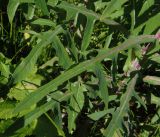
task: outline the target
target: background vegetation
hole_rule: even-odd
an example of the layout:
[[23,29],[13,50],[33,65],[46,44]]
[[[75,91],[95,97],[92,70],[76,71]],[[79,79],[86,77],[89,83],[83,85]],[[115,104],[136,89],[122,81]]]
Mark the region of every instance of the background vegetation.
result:
[[159,137],[160,135],[160,100],[160,68],[160,34],[159,30],[160,24],[160,0],[83,0],[67,0],[63,1],[59,0],[0,0],[0,102],[0,136],[3,137],[98,137]]

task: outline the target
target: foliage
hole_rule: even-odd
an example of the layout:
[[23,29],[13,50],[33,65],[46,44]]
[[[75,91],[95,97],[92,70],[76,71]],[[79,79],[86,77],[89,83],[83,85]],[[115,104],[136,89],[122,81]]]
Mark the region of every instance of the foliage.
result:
[[1,4],[0,31],[1,35],[0,68],[0,120],[0,136],[5,137],[23,137],[27,136],[44,137],[68,137],[72,136],[81,137],[85,136],[87,137],[138,136],[142,137],[145,136],[160,136],[160,131],[159,116],[160,112],[159,105],[159,85],[160,77],[159,73],[160,53],[160,36],[159,23],[160,15],[159,10],[160,4],[159,0],[109,0],[105,1],[99,0],[90,1],[68,0],[63,1],[57,0],[12,0],[4,1],[0,0]]

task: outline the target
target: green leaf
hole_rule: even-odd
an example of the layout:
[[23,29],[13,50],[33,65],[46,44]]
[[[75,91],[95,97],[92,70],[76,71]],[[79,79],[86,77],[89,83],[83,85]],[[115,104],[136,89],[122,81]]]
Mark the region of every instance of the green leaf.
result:
[[45,114],[50,121],[51,121],[52,125],[54,125],[56,128],[58,132],[59,136],[61,136],[65,137],[65,135],[63,131],[51,118],[46,112]]
[[43,77],[37,74],[35,74],[31,76],[26,80],[28,81],[22,81],[22,82],[17,84],[13,87],[12,87],[7,95],[10,99],[16,99],[17,101],[21,101],[30,93],[35,91],[38,87],[39,85],[40,87],[41,82],[43,79]]
[[96,20],[95,21],[95,17],[89,16],[87,16],[87,23],[85,29],[82,43],[81,47],[81,51],[83,52],[88,48],[90,41],[92,37],[91,37],[93,30],[94,24]]
[[[73,20],[73,19],[78,17],[76,16],[80,13],[87,17],[86,18],[90,17],[88,18],[92,18],[92,21],[94,18],[94,22],[97,20],[101,21],[102,22],[103,22],[108,25],[112,25],[116,27],[118,29],[127,34],[128,34],[128,30],[127,30],[121,25],[115,21],[107,18],[102,18],[101,15],[96,13],[91,10],[86,9],[84,6],[76,6],[72,4],[70,4],[64,1],[61,2],[61,3],[57,5],[57,7],[63,9],[67,11],[67,20]],[[92,26],[88,26],[87,30],[89,28],[88,32],[85,33],[91,32],[87,35],[90,35],[91,34]],[[90,44],[87,42],[86,41],[86,46],[83,47],[88,47],[87,43]],[[92,24],[93,26],[93,21]],[[86,28],[85,30],[87,31]]]
[[18,66],[15,70],[13,74],[14,83],[16,83],[26,79],[27,76],[32,72],[31,70],[33,69],[36,62],[43,48],[52,42],[53,42],[53,40],[54,36],[63,31],[62,30],[62,29],[59,25],[54,31],[50,31],[46,34],[44,36],[42,40],[33,48],[29,54]]
[[31,20],[33,18],[35,10],[35,5],[28,3],[28,12],[23,14],[25,15],[25,16],[27,20]]
[[1,120],[0,122],[0,136],[4,137],[1,135],[2,134],[3,134],[7,128],[13,124],[15,122],[13,120],[9,119],[7,120]]
[[77,7],[73,5],[66,3],[68,2],[63,2],[59,5],[57,6],[60,8],[62,8],[66,10],[67,12],[67,17],[68,19],[75,18],[77,14],[81,13],[82,14],[86,16],[87,20],[87,21],[84,33],[81,47],[81,51],[83,52],[88,48],[90,41],[94,25],[95,21],[97,20],[97,16],[96,15],[93,11],[86,9],[83,7]]
[[[147,21],[145,24],[145,27],[143,35],[144,34],[152,34],[158,27],[159,29],[159,25],[160,13],[156,14],[156,15],[152,17],[148,20]],[[151,26],[152,26],[152,27],[151,28]]]
[[101,19],[101,15],[98,14],[92,11],[87,9],[84,7],[78,7],[72,4],[67,3],[67,2],[64,1],[62,2],[58,5],[56,6],[59,8],[65,9],[67,12],[67,19],[71,19],[75,18],[78,13],[80,13],[87,17],[92,17],[92,19],[95,18],[95,20],[100,20],[105,23],[109,25],[113,25],[117,26],[116,25],[118,26],[121,25],[113,20],[108,19],[104,18],[106,19]]
[[57,57],[58,55],[59,63],[60,65],[64,67],[62,68],[68,69],[73,63],[68,54],[66,50],[61,42],[57,36],[56,36],[52,39],[54,39],[53,44],[52,44],[56,51]]
[[9,0],[9,2],[7,6],[7,12],[10,24],[11,24],[15,15],[16,11],[18,7],[21,3],[32,3],[35,1],[33,0]]
[[151,104],[155,104],[159,106],[160,106],[160,100],[159,102],[160,98],[156,96],[153,94],[151,94]]
[[9,2],[7,8],[7,12],[10,24],[11,24],[15,15],[17,9],[20,3],[19,1],[15,0],[9,0]]
[[109,46],[111,42],[112,38],[112,35],[114,34],[109,34],[111,35],[107,36],[104,47],[104,49],[107,49],[105,50],[109,49]]
[[154,32],[159,26],[160,13],[159,13],[154,16],[150,18],[145,22],[140,25],[133,30],[134,35],[135,34],[137,34],[143,29],[141,28],[146,27],[144,29],[144,33],[142,34],[150,34]]
[[129,102],[132,96],[133,96],[134,88],[138,77],[137,73],[131,80],[128,84],[126,92],[123,94],[120,100],[120,106],[115,112],[112,117],[112,119],[107,128],[104,130],[103,135],[106,137],[112,137],[114,135],[115,131],[121,127],[123,118],[126,112],[128,111],[129,107]]
[[66,31],[66,35],[68,43],[68,46],[74,57],[76,61],[77,63],[78,61],[78,54],[79,52],[74,41],[74,37],[72,37],[69,31]]
[[33,120],[38,118],[43,114],[49,110],[53,108],[54,108],[55,103],[64,101],[65,100],[73,94],[71,93],[62,94],[62,92],[58,91],[56,92],[55,92],[48,96],[48,97],[50,101],[39,107],[37,107],[37,108],[26,115],[25,116],[25,125],[26,125],[30,124]]
[[133,95],[138,101],[145,109],[146,111],[147,109],[147,107],[145,103],[136,92],[135,90],[133,93]]
[[160,54],[156,53],[154,54],[153,55],[149,57],[149,59],[159,64],[160,64]]
[[[36,127],[33,132],[33,135],[35,135],[35,137],[63,137],[61,136],[59,135],[57,130],[56,125],[53,120],[51,123],[50,116],[49,118],[47,114],[45,118],[44,114],[43,116],[41,116],[38,120]],[[66,136],[62,136],[64,137]]]
[[10,74],[10,70],[9,65],[7,65],[2,62],[0,62],[0,72],[2,76],[2,78],[0,78],[0,83],[5,84],[9,81],[8,80]]
[[53,80],[49,82],[43,86],[39,88],[33,93],[32,93],[26,97],[23,101],[18,104],[15,109],[15,113],[19,112],[38,102],[39,101],[50,92],[56,90],[59,85],[60,85],[71,78],[78,75],[83,72],[87,70],[93,65],[96,63],[101,61],[106,58],[111,56],[112,55],[117,54],[121,51],[125,50],[134,46],[137,44],[154,41],[155,39],[156,38],[152,35],[144,35],[132,38],[131,38],[127,40],[123,43],[116,47],[112,48],[108,50],[102,54],[90,60],[86,60],[86,61],[80,63],[74,67],[70,69],[63,73]]
[[109,96],[108,91],[108,86],[107,88],[108,84],[106,80],[106,75],[104,70],[101,64],[100,63],[96,63],[94,67],[93,65],[94,71],[99,80],[99,85],[98,83],[99,87],[99,95],[100,97],[103,101],[105,105],[105,109],[108,109]]
[[120,10],[121,9],[123,4],[128,1],[126,0],[119,0],[121,1],[115,0],[111,0],[110,2],[104,10],[101,17],[103,19],[109,17],[111,17],[112,13],[117,10]]
[[0,105],[0,111],[1,109],[0,114],[0,119],[8,119],[13,117],[17,115],[13,114],[13,110],[15,107],[15,103],[10,102],[6,101],[8,102],[1,102]]
[[48,19],[38,18],[39,19],[35,20],[32,22],[30,23],[43,26],[44,25],[54,27],[57,25],[52,21]]
[[135,26],[136,22],[136,3],[135,5],[136,1],[132,0],[134,1],[131,1],[132,9],[130,13],[131,19],[131,26],[130,28],[131,34]]
[[49,13],[46,2],[45,0],[35,0],[35,4],[40,8],[45,15],[49,15]]
[[145,76],[143,79],[143,81],[149,84],[154,85],[160,85],[160,77],[154,76]]
[[125,72],[130,71],[128,70],[132,67],[131,66],[133,59],[133,50],[131,48],[128,52],[128,55],[125,63],[123,67],[123,71]]
[[105,7],[107,3],[108,2],[104,2],[101,0],[96,1],[94,2],[95,8],[96,11],[100,10],[104,8],[105,8]]
[[29,94],[28,91],[29,90],[26,90],[22,89],[24,90],[16,88],[11,88],[10,92],[6,95],[11,99],[15,99],[19,101],[21,101]]
[[110,113],[111,114],[114,112],[114,108],[106,110],[95,112],[93,113],[88,115],[88,117],[96,121],[103,117],[107,114]]
[[85,85],[82,85],[78,82],[71,84],[70,87],[70,91],[73,92],[73,96],[70,98],[70,102],[68,110],[67,109],[68,115],[68,127],[69,133],[70,133],[74,132],[72,131],[76,129],[76,125],[75,121],[78,115],[82,109],[84,104],[84,96],[83,92],[86,90],[84,86]]
[[142,16],[140,15],[144,14],[144,12],[148,10],[150,7],[154,5],[155,1],[153,0],[145,0],[143,5],[138,15],[138,16]]
[[58,1],[59,0],[48,0],[47,4],[53,7],[57,5]]
[[20,120],[16,120],[11,126],[6,129],[4,135],[3,133],[2,137],[23,137],[32,135],[32,133],[35,128],[37,122],[35,119],[30,125],[26,126],[22,126],[23,124],[23,119],[18,119]]
[[152,117],[151,122],[152,123],[158,123],[160,119],[160,108],[158,108],[158,109],[154,116]]
[[24,124],[25,126],[31,123],[31,122],[39,117],[50,109],[54,107],[55,103],[55,101],[50,101],[41,106],[36,108],[36,109],[32,111],[26,115],[25,114],[24,120],[25,118],[25,123]]

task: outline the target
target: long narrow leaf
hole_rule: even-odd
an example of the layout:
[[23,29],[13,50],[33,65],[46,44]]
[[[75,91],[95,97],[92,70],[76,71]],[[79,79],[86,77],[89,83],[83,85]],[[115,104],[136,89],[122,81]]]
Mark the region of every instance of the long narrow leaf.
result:
[[20,4],[23,3],[27,3],[25,2],[29,3],[33,3],[35,1],[33,0],[9,0],[9,2],[7,6],[7,12],[10,24],[11,23],[12,23],[14,17],[17,9]]
[[99,80],[99,93],[100,97],[103,101],[105,105],[105,109],[108,109],[109,96],[108,91],[108,86],[107,88],[108,85],[105,77],[105,73],[101,64],[100,63],[96,63],[94,67],[93,65],[94,71]]
[[70,102],[69,107],[67,111],[68,111],[68,129],[71,134],[72,132],[72,131],[76,129],[76,123],[75,121],[78,115],[81,111],[83,107],[84,103],[84,95],[83,93],[85,89],[83,86],[85,85],[82,85],[78,82],[71,84],[70,89],[72,93],[73,91],[73,95],[70,99]]
[[59,39],[58,36],[55,36],[54,39],[53,44],[52,44],[56,51],[56,53],[59,59],[59,64],[63,66],[63,68],[68,69],[73,63],[68,54],[65,48]]
[[102,17],[100,18],[105,18],[110,16],[111,13],[115,11],[120,9],[121,7],[127,0],[119,0],[121,1],[117,0],[111,0],[111,1],[105,9],[102,14]]
[[13,77],[14,83],[21,82],[19,81],[24,80],[31,71],[33,68],[37,60],[37,59],[41,52],[43,48],[44,47],[52,42],[55,35],[56,35],[62,31],[62,28],[60,27],[58,27],[54,30],[56,31],[51,32],[48,34],[47,35],[45,39],[41,40],[41,42],[34,47],[29,54],[18,66],[15,70],[13,74]]
[[15,13],[20,3],[16,0],[9,0],[8,6],[7,7],[7,11],[9,19],[9,21],[11,24],[15,15]]
[[17,113],[21,111],[38,102],[39,101],[50,92],[53,91],[60,85],[71,78],[72,78],[85,71],[89,68],[94,64],[101,61],[107,57],[108,57],[114,54],[118,54],[120,51],[125,50],[134,46],[137,44],[143,43],[146,42],[150,42],[156,39],[155,38],[153,35],[143,35],[138,37],[132,38],[131,38],[125,41],[125,42],[118,46],[114,48],[112,48],[108,50],[102,54],[90,60],[85,61],[72,68],[67,71],[63,73],[59,76],[53,80],[41,87],[37,89],[38,90],[32,93],[16,106],[15,111]]
[[160,77],[154,76],[145,76],[143,79],[143,81],[149,84],[154,85],[160,85]]
[[64,1],[62,2],[58,5],[56,6],[59,8],[65,9],[68,13],[69,11],[68,15],[69,17],[67,18],[74,18],[72,17],[76,16],[77,13],[80,13],[86,16],[93,16],[91,17],[97,19],[95,20],[100,20],[105,23],[109,25],[118,25],[116,26],[121,25],[113,20],[107,19],[108,18],[102,19],[101,20],[101,15],[98,14],[94,12],[83,7],[78,7],[74,5],[68,3]]
[[136,81],[138,77],[137,73],[132,79],[128,85],[126,93],[122,96],[120,102],[121,102],[120,106],[115,112],[113,115],[112,119],[108,126],[103,133],[104,136],[107,137],[112,137],[114,135],[115,131],[121,127],[122,121],[124,115],[128,109],[129,105],[129,102],[133,94],[135,85],[136,83]]
[[86,50],[89,45],[91,38],[92,33],[95,21],[95,18],[88,16],[87,19],[87,24],[86,25],[84,34],[81,48],[82,52]]

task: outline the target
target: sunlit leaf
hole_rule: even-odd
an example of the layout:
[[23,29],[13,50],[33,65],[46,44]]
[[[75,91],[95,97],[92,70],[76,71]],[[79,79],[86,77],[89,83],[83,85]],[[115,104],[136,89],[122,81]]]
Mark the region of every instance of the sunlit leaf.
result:
[[143,79],[143,81],[149,84],[154,85],[160,85],[160,77],[154,76],[145,76]]

